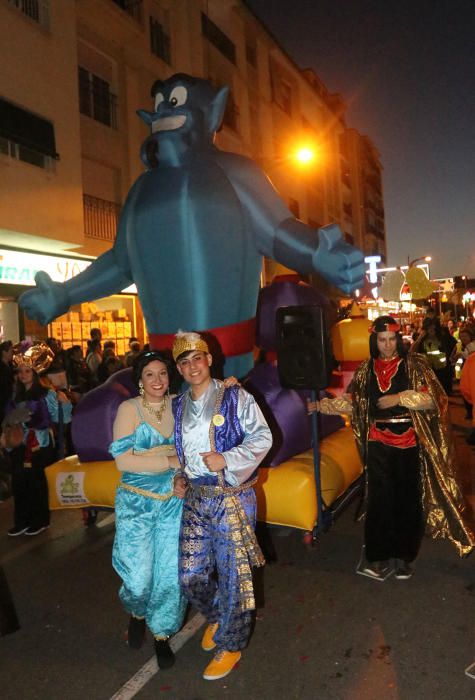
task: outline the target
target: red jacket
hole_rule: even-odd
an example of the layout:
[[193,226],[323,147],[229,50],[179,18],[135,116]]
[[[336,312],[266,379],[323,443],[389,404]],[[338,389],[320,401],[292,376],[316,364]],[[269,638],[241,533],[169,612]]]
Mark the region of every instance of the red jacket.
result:
[[[463,366],[460,381],[460,390],[465,400],[475,406],[475,352],[469,355]],[[475,411],[473,411],[473,424],[475,427]]]

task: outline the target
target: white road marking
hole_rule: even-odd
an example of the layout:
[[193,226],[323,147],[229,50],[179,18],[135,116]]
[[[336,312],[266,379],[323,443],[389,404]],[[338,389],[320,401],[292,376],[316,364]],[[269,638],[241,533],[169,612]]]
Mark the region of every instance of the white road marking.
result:
[[111,513],[101,520],[97,522],[95,526],[98,528],[102,528],[114,522],[115,522],[115,512]]
[[[159,671],[155,655],[145,663],[139,671],[126,682],[109,700],[128,700],[134,697],[151,679]],[[178,633],[171,638],[170,645],[172,649],[175,653],[192,637],[205,622],[205,617],[198,612]]]

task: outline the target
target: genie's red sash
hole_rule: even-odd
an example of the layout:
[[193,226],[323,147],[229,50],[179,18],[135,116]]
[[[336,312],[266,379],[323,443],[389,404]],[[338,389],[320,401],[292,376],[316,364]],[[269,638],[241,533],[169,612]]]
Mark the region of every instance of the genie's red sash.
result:
[[[208,333],[215,336],[221,347],[223,354],[228,357],[244,354],[253,351],[255,336],[255,328],[256,320],[254,316],[253,318],[226,326],[199,330],[199,333]],[[149,334],[150,345],[152,349],[172,349],[173,343],[175,339],[175,334]]]

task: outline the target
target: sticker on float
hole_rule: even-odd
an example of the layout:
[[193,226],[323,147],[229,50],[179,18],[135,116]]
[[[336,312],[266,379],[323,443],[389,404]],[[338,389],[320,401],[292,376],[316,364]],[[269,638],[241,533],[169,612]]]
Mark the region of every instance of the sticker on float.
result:
[[89,499],[85,496],[84,489],[84,480],[85,472],[63,472],[56,475],[56,492],[59,503],[64,506],[71,505],[89,504],[90,503]]

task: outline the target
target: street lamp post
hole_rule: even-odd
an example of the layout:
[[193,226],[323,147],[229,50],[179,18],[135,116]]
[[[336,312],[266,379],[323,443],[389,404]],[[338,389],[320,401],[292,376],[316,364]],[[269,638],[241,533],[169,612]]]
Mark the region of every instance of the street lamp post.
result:
[[466,320],[468,316],[468,307],[467,288],[467,277],[466,275],[462,275],[462,279],[464,280],[465,292],[463,299],[464,300],[465,314]]
[[416,258],[417,259],[410,260],[410,259],[409,255],[407,259],[408,261],[408,268],[410,268],[414,266],[417,262],[424,261],[428,263],[432,261],[432,260],[431,256],[424,256]]

